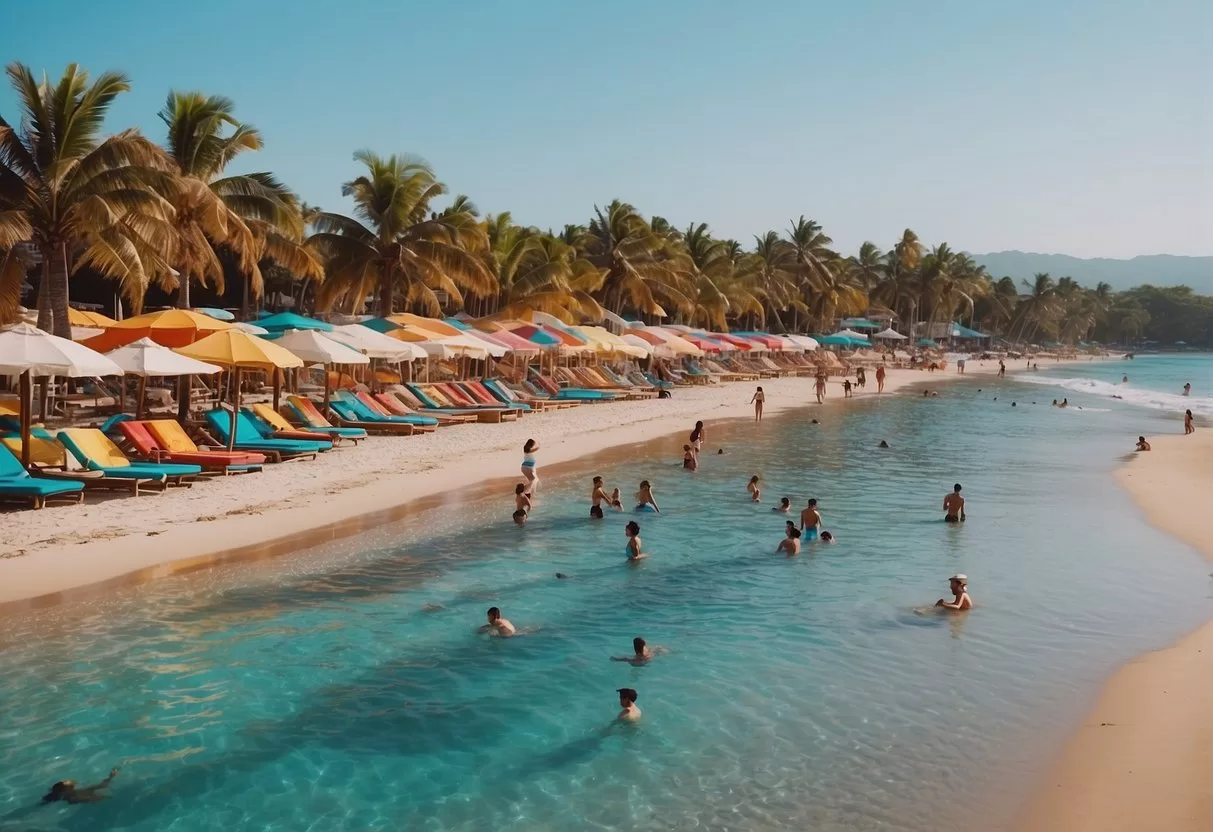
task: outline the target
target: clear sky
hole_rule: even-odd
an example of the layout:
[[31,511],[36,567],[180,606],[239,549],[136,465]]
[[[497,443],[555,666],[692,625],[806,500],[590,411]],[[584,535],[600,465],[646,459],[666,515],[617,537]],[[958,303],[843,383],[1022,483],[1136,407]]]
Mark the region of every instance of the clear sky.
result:
[[[403,0],[197,0],[46,0],[9,4],[0,18],[0,61],[19,60],[55,76],[72,60],[92,71],[122,70],[134,86],[113,108],[110,128],[137,125],[159,142],[164,132],[155,116],[170,88],[223,94],[236,100],[237,116],[262,128],[267,146],[239,169],[274,171],[313,205],[341,210],[340,184],[355,175],[354,149],[425,156],[453,192],[467,193],[486,212],[512,211],[516,221],[550,228],[588,220],[594,206],[618,197],[683,227],[694,220],[744,242],[803,213],[821,223],[845,253],[869,238],[887,247],[908,226],[926,240],[978,253],[1011,248],[1117,258],[1150,253],[1213,254],[1213,3],[1208,0],[833,0],[685,0],[414,2]],[[13,95],[0,89],[0,115],[16,119]]]

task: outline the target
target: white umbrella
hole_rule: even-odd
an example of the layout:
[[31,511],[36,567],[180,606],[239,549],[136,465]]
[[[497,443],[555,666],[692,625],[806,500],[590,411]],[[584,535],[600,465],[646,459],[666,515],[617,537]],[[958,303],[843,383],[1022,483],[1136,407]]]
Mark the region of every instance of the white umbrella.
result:
[[268,330],[264,328],[248,322],[239,322],[232,325],[233,328],[251,335],[257,335],[259,336],[268,334]]
[[395,363],[426,358],[427,354],[417,343],[401,341],[359,323],[353,323],[335,326],[332,331],[324,334],[328,337],[353,348],[370,358],[382,359]]
[[872,338],[877,339],[900,340],[906,340],[908,337],[889,328],[871,336]]
[[450,348],[455,354],[464,355],[477,359],[484,358],[487,354],[496,357],[503,357],[507,351],[504,346],[486,341],[466,334],[448,336],[436,339],[435,341]]
[[836,336],[844,336],[859,340],[868,341],[868,335],[849,329],[843,329],[833,334]]
[[370,363],[368,356],[346,344],[330,338],[325,333],[315,330],[291,330],[273,342],[293,353],[309,365],[317,364],[326,365],[366,365]]
[[136,402],[136,418],[142,414],[147,377],[207,375],[222,372],[221,367],[181,355],[145,337],[108,353],[107,357],[114,361],[126,374],[140,377]]
[[0,330],[0,375],[20,375],[22,464],[28,468],[30,461],[30,441],[29,430],[32,412],[32,376],[96,377],[123,374],[122,369],[107,357],[78,343],[49,334],[27,323],[22,322]]
[[784,337],[796,344],[797,344],[807,351],[812,351],[818,349],[820,345],[815,339],[808,336],[794,334],[790,334],[782,337]]
[[773,337],[780,341],[784,351],[799,352],[805,352],[807,348],[793,340],[788,335],[774,335]]

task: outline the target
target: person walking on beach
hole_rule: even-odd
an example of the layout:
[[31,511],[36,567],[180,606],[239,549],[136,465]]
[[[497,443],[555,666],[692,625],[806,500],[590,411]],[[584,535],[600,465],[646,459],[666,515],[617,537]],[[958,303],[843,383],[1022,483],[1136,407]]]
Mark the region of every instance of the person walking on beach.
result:
[[826,393],[826,373],[820,369],[816,375],[815,386],[815,393],[818,404],[822,404]]
[[527,486],[526,490],[529,495],[533,495],[537,486],[538,478],[536,464],[536,453],[539,448],[539,443],[532,438],[526,441],[523,448],[523,460],[521,464],[521,473],[527,481]]
[[641,718],[641,711],[635,704],[638,698],[638,694],[634,689],[628,688],[617,689],[621,710],[617,717],[617,721],[626,722],[635,721]]
[[810,498],[805,509],[801,511],[799,529],[803,532],[805,540],[812,540],[817,537],[822,521],[821,516],[817,508],[818,502],[816,498]]
[[1189,409],[1185,411],[1184,424],[1184,434],[1187,435],[1194,433],[1195,429],[1194,427],[1192,411]]
[[864,368],[861,367],[856,369],[856,386],[862,390],[866,384],[866,376]]
[[689,440],[696,453],[701,452],[705,439],[704,421],[697,421],[693,430],[690,435]]
[[590,517],[593,519],[603,519],[604,515],[602,504],[604,501],[609,505],[613,504],[611,498],[605,491],[603,478],[600,476],[594,476],[592,483]]
[[967,592],[967,575],[959,573],[952,576],[949,580],[950,590],[954,596],[951,601],[940,598],[934,606],[954,611],[966,611],[972,609],[972,601]]
[[789,524],[785,529],[785,539],[779,542],[776,553],[786,553],[789,558],[799,554],[801,546],[800,540],[802,532],[793,525]]
[[487,624],[480,627],[479,632],[501,637],[508,637],[516,634],[516,629],[509,620],[503,617],[499,608],[495,606],[488,609],[487,614]]
[[651,485],[648,480],[642,480],[638,490],[635,495],[637,502],[635,509],[637,511],[651,511],[657,513],[661,512],[655,501]]
[[1183,391],[1182,395],[1185,397],[1189,397],[1191,389],[1191,383],[1185,383],[1183,387]]
[[844,379],[843,385],[844,393],[844,398],[852,397],[852,385],[850,379]]
[[625,527],[625,533],[628,538],[628,542],[626,546],[627,559],[631,562],[635,562],[647,557],[647,555],[641,551],[642,542],[640,536],[640,529],[639,524],[634,521],[629,521]]
[[943,501],[943,508],[945,512],[945,522],[954,523],[962,522],[966,519],[965,510],[965,500],[961,495],[962,485],[958,483],[954,485],[953,492],[946,495]]
[[878,393],[883,393],[886,374],[885,368],[883,364],[877,367],[875,376],[877,381]]
[[91,786],[78,788],[73,780],[57,781],[41,800],[42,804],[61,801],[73,804],[100,802],[108,798],[107,794],[103,793],[110,785],[119,773],[119,768],[113,768],[105,779]]
[[1005,363],[1001,358],[999,361],[999,369],[997,377],[1001,378],[1005,377],[1005,369],[1006,371]]
[[755,410],[755,422],[761,421],[765,399],[765,395],[761,386],[758,386],[756,391],[752,397],[751,402],[754,406]]
[[957,364],[958,374],[965,374],[966,359],[962,357],[957,360]]

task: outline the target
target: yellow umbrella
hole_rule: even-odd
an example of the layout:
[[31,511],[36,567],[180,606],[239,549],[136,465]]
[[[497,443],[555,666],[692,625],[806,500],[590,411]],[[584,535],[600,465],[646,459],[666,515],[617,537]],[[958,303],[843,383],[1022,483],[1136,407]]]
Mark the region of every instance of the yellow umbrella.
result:
[[387,317],[384,319],[400,326],[413,326],[436,333],[440,336],[452,336],[462,334],[461,330],[439,319],[423,317],[412,313],[398,313]]
[[233,369],[235,391],[228,445],[229,451],[234,447],[237,417],[240,405],[240,374],[243,369],[267,370],[275,375],[275,399],[277,399],[277,370],[302,367],[304,363],[298,356],[272,342],[231,328],[210,335],[187,346],[176,348],[176,352],[197,360]]
[[118,324],[119,322],[100,313],[76,309],[74,308],[69,308],[69,325],[74,326],[99,328],[104,329]]
[[586,325],[578,327],[570,327],[590,340],[601,352],[621,354],[637,358],[643,358],[650,355],[652,351],[626,341],[603,327]]
[[177,309],[168,309],[142,315],[105,325],[106,332],[84,342],[89,348],[102,352],[107,352],[145,337],[150,338],[158,344],[172,348],[185,346],[213,332],[231,329],[232,325],[191,310]]

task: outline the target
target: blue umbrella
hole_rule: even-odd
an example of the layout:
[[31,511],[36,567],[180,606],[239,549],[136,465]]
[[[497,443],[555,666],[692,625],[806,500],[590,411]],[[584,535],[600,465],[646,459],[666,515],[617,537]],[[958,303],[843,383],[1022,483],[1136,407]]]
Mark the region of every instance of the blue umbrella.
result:
[[221,321],[235,321],[235,315],[226,310],[217,308],[202,307],[191,310],[200,313]]
[[918,346],[937,348],[940,345],[935,341],[928,338],[920,338],[917,343]]
[[257,321],[257,325],[267,330],[271,333],[280,333],[293,329],[309,330],[332,331],[332,325],[325,322],[303,316],[290,312],[283,312],[265,317]]

